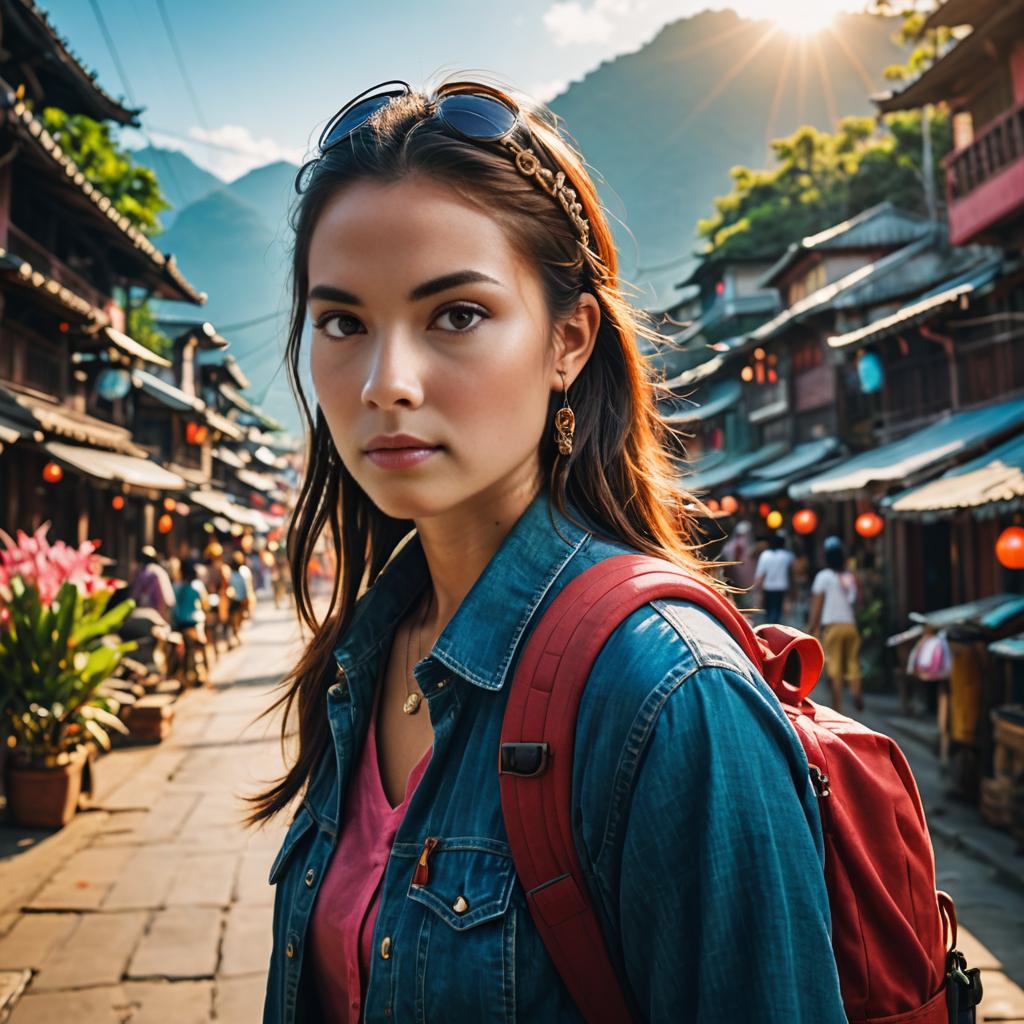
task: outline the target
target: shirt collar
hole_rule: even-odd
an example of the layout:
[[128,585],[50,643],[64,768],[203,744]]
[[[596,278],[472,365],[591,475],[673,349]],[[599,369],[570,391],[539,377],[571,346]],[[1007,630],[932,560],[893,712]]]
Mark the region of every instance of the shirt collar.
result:
[[[487,690],[501,689],[522,635],[555,579],[592,534],[569,520],[549,503],[547,490],[542,488],[517,520],[436,641],[430,656],[461,677]],[[374,654],[427,583],[428,569],[418,534],[414,534],[398,553],[393,556],[364,597],[342,642],[334,650],[335,659],[347,672]],[[578,521],[582,518],[571,505],[568,512]]]

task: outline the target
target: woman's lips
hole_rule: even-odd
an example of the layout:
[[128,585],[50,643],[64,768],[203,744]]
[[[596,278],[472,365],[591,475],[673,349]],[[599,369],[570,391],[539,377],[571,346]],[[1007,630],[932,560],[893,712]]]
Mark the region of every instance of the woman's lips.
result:
[[412,467],[424,461],[440,450],[439,446],[434,447],[382,448],[367,451],[366,457],[382,468],[392,468],[396,469]]

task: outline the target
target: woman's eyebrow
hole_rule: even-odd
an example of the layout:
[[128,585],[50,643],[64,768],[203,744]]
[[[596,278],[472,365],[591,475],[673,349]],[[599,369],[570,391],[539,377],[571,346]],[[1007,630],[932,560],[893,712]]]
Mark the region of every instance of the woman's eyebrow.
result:
[[[481,272],[467,269],[444,275],[416,286],[409,294],[409,301],[416,301],[455,287],[471,283],[490,283],[502,287],[501,282]],[[362,305],[361,300],[350,291],[328,284],[318,284],[311,289],[308,295],[308,303],[318,298],[357,306]]]

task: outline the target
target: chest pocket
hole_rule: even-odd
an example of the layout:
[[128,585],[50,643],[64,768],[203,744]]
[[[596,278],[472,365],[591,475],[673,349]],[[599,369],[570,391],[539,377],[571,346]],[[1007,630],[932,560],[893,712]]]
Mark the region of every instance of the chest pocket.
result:
[[513,862],[504,843],[442,838],[428,857],[428,877],[423,885],[410,884],[407,897],[424,908],[418,940],[415,1021],[466,1020],[512,1024],[516,1020],[515,959],[517,909],[511,898],[516,879]]
[[314,818],[303,803],[290,825],[276,857],[270,869],[268,881],[270,885],[275,885],[279,880],[306,836],[310,834],[315,824]]

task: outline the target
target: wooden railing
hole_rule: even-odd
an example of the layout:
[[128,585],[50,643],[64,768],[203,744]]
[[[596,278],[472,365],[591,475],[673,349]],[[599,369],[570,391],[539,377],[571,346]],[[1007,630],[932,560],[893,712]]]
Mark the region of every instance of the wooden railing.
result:
[[54,254],[15,225],[9,224],[8,229],[9,248],[16,255],[29,262],[33,268],[47,275],[96,307],[102,309],[108,305],[110,298],[70,268]]
[[981,185],[1008,167],[1024,158],[1024,102],[1004,113],[983,129],[970,145],[947,156],[944,161],[948,196],[951,203],[961,200]]

